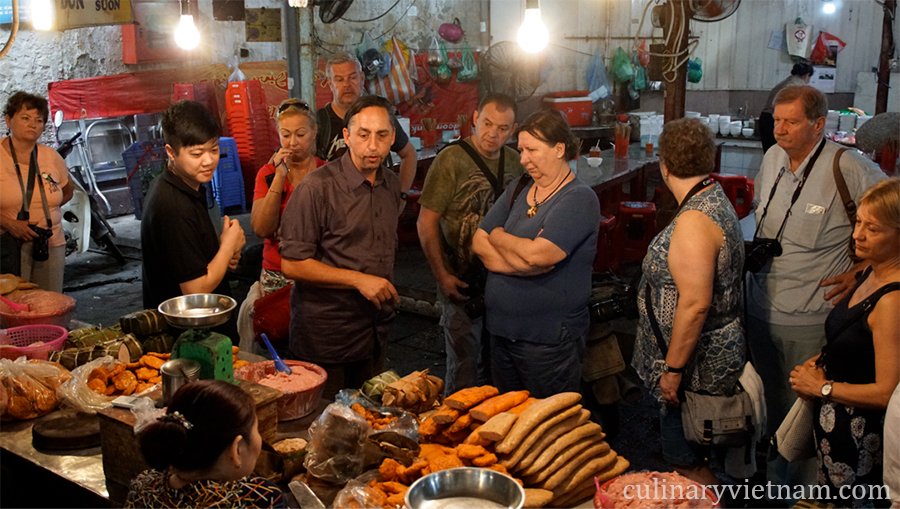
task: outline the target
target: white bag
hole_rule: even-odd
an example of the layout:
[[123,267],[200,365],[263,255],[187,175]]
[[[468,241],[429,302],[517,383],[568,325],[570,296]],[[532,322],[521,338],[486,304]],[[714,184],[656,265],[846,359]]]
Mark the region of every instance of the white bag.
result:
[[798,18],[795,23],[787,23],[785,30],[787,42],[787,50],[790,55],[808,59],[810,52],[813,26],[805,24]]
[[813,402],[798,398],[781,424],[775,434],[776,444],[779,454],[790,462],[798,461],[814,457],[816,453],[813,425],[814,413]]

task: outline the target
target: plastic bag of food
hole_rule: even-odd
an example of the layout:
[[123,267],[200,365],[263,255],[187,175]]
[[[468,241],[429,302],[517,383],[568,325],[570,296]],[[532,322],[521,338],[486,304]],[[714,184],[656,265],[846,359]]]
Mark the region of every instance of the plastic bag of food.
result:
[[367,422],[374,432],[386,432],[391,431],[409,437],[417,442],[419,437],[418,432],[418,422],[411,414],[399,408],[375,405],[358,391],[349,389],[345,389],[340,391],[336,397],[336,403],[344,405],[358,414]]
[[357,476],[363,471],[365,460],[367,438],[372,431],[371,427],[362,416],[345,405],[338,403],[329,404],[317,420],[313,422],[309,429],[310,440],[304,465],[309,473],[318,479],[337,484],[343,484]]
[[435,73],[435,82],[439,84],[446,84],[450,82],[452,78],[452,71],[448,64],[449,59],[448,57],[446,48],[444,44],[440,42],[440,51],[442,58],[442,62],[437,67]]
[[31,419],[45,415],[56,409],[58,403],[57,388],[71,377],[70,372],[58,364],[44,361],[28,360],[23,356],[15,361],[8,359],[0,359],[0,384],[3,388],[7,401],[0,419],[5,420],[24,420]]
[[381,492],[373,489],[359,481],[355,480],[351,480],[346,485],[337,495],[334,500],[332,505],[334,509],[348,509],[371,508],[377,508],[382,507],[387,500]]
[[102,395],[90,388],[88,384],[91,373],[96,369],[102,367],[110,371],[115,368],[116,360],[110,356],[105,356],[78,367],[72,373],[72,377],[57,390],[62,406],[70,407],[87,414],[94,414],[98,411],[112,407],[109,397]]
[[457,81],[464,82],[473,81],[479,79],[479,72],[477,63],[469,45],[466,41],[462,54],[462,69],[458,71],[457,77]]

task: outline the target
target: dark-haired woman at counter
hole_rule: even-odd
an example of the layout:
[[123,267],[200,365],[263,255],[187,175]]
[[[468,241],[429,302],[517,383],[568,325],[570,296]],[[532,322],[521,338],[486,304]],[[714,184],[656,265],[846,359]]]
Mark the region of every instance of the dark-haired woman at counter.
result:
[[165,414],[140,432],[139,438],[144,459],[153,468],[138,475],[130,484],[125,508],[245,507],[254,508],[285,507],[285,497],[275,483],[263,478],[250,476],[261,450],[262,439],[259,433],[254,401],[251,396],[236,386],[223,381],[205,380],[186,384],[174,394]]

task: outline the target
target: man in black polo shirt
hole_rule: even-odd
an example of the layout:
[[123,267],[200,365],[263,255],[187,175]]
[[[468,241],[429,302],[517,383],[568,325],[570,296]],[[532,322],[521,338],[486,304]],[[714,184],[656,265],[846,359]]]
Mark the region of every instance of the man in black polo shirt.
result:
[[183,100],[172,104],[163,116],[162,125],[168,158],[168,167],[152,184],[145,203],[141,228],[141,238],[143,265],[143,299],[145,308],[156,309],[160,303],[177,296],[198,293],[215,293],[231,296],[226,274],[227,269],[236,268],[245,240],[243,231],[237,220],[231,220],[225,215],[222,233],[218,237],[208,212],[204,185],[211,181],[218,164],[220,127],[216,118],[201,104],[193,101]]

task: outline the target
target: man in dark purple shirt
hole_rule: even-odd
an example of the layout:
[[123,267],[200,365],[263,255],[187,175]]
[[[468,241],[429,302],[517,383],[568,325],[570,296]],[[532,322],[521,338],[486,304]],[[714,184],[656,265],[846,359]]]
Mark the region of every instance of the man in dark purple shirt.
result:
[[364,381],[381,372],[390,324],[395,316],[394,308],[400,297],[391,282],[395,254],[398,213],[402,201],[398,175],[381,165],[394,140],[389,101],[377,96],[363,96],[353,102],[345,117],[344,138],[349,149],[342,157],[310,173],[293,192],[282,217],[280,251],[284,276],[295,281],[291,296],[290,349],[299,359],[315,363],[326,369],[328,377],[323,397],[330,399],[338,390],[348,387],[359,388]]

